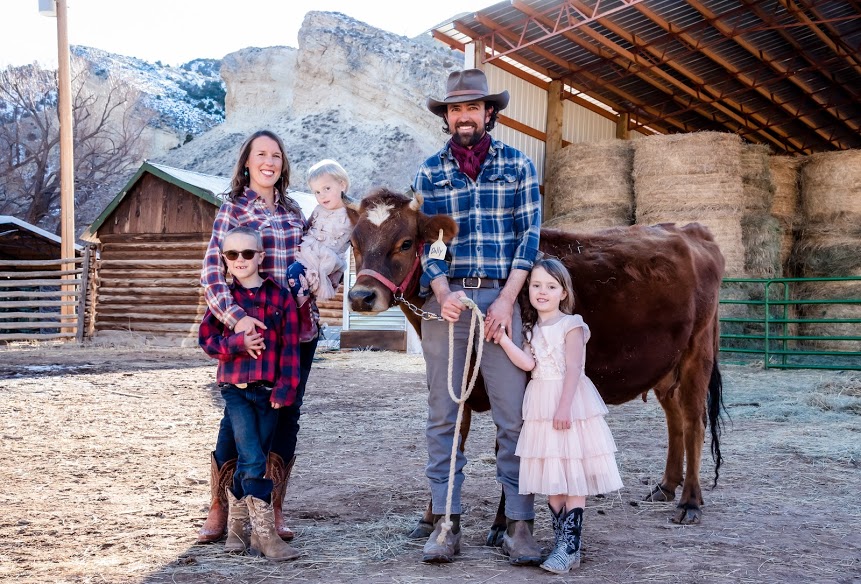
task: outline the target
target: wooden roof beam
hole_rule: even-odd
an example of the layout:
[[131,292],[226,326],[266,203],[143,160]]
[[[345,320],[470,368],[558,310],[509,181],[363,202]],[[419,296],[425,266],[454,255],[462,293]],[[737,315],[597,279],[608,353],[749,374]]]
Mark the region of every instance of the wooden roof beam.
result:
[[[663,30],[678,37],[680,41],[691,46],[696,46],[697,41],[684,32],[674,31],[672,26],[668,22],[655,12],[642,5],[638,5],[636,9]],[[700,51],[735,77],[739,73],[735,67],[713,50],[703,47]],[[774,131],[780,136],[780,145],[782,149],[789,142],[799,152],[808,154],[811,152],[803,144],[778,127],[774,127]],[[732,100],[731,103],[735,109],[755,118],[758,124],[765,127],[773,127],[773,124],[756,112],[745,112],[745,108]],[[748,79],[749,83],[753,81]]]
[[[697,0],[687,0],[687,3],[703,16],[717,30],[722,34],[733,41],[749,53],[765,63],[773,70],[788,79],[797,86],[810,98],[817,102],[820,107],[848,126],[857,133],[859,126],[846,120],[846,116],[842,116],[839,111],[821,96],[815,94],[813,88],[802,80],[794,76],[785,65],[765,51],[760,49],[735,33],[733,29],[721,21],[719,16]],[[779,107],[795,119],[803,123],[828,142],[842,148],[848,148],[840,139],[835,142],[833,136],[819,130],[815,122],[803,114],[802,109],[786,101],[780,101],[775,94],[769,91],[749,77],[737,70],[729,69],[738,81],[754,90],[766,99]],[[713,51],[705,50],[704,54],[712,58]]]
[[777,0],[779,4],[785,8],[789,14],[793,16],[800,22],[805,25],[827,46],[836,54],[842,58],[861,75],[861,64],[858,57],[854,51],[846,49],[841,41],[835,41],[829,35],[819,28],[818,24],[811,19],[804,13],[804,9],[800,8],[794,0]]
[[[567,73],[578,76],[581,80],[585,80],[610,90],[631,103],[657,120],[663,119],[683,131],[693,130],[685,124],[661,115],[653,108],[643,103],[634,96],[624,91],[610,85],[596,75],[582,68],[578,68],[564,60],[554,56],[542,48],[532,46],[530,50],[546,58],[546,54],[552,56],[551,62],[553,62]],[[481,17],[480,23],[498,34],[511,38],[514,34],[486,17]],[[490,63],[495,60],[500,60],[503,55],[496,54],[485,60]],[[629,108],[612,106],[617,111],[625,111]],[[555,73],[547,76],[552,77],[559,77]],[[569,80],[569,85],[575,87],[574,83]],[[508,54],[509,58],[518,53]],[[583,93],[590,94],[591,90]],[[661,88],[666,93],[667,89]],[[477,20],[480,15],[476,15]]]
[[[782,148],[785,140],[790,138],[775,127],[775,130],[784,140],[779,140],[763,129],[765,120],[756,114],[749,117],[738,114],[718,101],[712,95],[705,95],[700,90],[690,87],[651,62],[644,63],[640,56],[629,51],[588,27],[583,27],[579,31],[618,56],[613,60],[623,59],[622,67],[629,62],[645,68],[647,72],[635,71],[637,76],[673,97],[686,108],[715,121],[712,117],[695,103],[706,103],[727,116],[742,127],[759,132],[766,139]],[[654,76],[678,89],[690,97],[693,103],[685,103],[677,99],[676,95],[655,81]],[[537,11],[519,0],[512,0],[512,6],[527,15],[537,19],[541,18]],[[607,19],[601,18],[598,23],[626,39],[631,36]],[[596,54],[592,44],[581,39],[572,33],[564,33],[565,38]],[[705,81],[676,65],[680,72],[701,87],[705,87]],[[588,8],[578,0],[572,0],[571,4],[580,9]],[[759,128],[752,126],[750,118],[759,124]],[[643,11],[644,4],[636,5],[637,10]],[[730,103],[739,110],[738,104]],[[656,57],[654,51],[649,53]],[[795,145],[800,149],[800,144]]]
[[[521,32],[506,28],[499,29],[514,34],[505,39],[510,48],[506,51],[500,51],[500,56],[507,56],[522,49],[527,48],[564,33],[583,27],[588,24],[638,4],[645,0],[619,0],[620,5],[604,10],[600,0],[592,6],[581,5],[577,6],[570,2],[560,2],[553,5],[546,14],[533,10],[538,18],[533,18],[531,14],[522,24]],[[536,24],[546,34],[527,41],[525,37],[530,23]],[[477,12],[472,16],[480,21],[481,14]],[[512,0],[512,5],[518,3]],[[511,40],[516,36],[518,40]]]
[[[568,76],[565,82],[578,91],[606,104],[618,112],[626,111],[630,109],[602,96],[594,91],[594,87],[584,87],[578,84]],[[665,118],[658,115],[658,111],[640,102],[634,96],[612,88],[616,94],[640,108],[640,112],[645,114],[648,119],[658,122]],[[517,53],[509,54],[507,58],[518,62],[550,78],[559,78],[558,74],[530,61]],[[478,39],[482,38],[478,32],[471,29],[462,23],[455,21],[454,28],[459,32],[468,36],[472,39]],[[581,82],[595,83],[602,87],[601,81],[597,76],[585,71],[581,71]],[[692,131],[687,125],[667,118],[666,122],[683,131]],[[495,55],[486,59],[485,62],[506,63],[500,56]],[[660,124],[656,125],[650,122],[648,125],[659,128]]]

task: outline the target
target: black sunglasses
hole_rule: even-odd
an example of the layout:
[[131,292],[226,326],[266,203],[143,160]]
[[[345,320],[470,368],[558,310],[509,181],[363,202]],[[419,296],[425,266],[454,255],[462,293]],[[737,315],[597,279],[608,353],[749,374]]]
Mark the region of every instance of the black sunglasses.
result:
[[261,253],[259,250],[246,249],[241,251],[233,250],[224,251],[223,254],[225,258],[231,261],[237,260],[240,255],[246,260],[250,260],[254,258],[256,254]]

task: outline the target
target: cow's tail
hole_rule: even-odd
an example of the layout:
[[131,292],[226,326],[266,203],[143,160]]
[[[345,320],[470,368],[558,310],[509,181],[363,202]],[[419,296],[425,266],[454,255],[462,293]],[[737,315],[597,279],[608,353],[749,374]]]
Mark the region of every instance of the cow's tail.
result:
[[722,378],[718,363],[720,338],[719,331],[719,320],[716,312],[715,317],[715,335],[713,363],[709,384],[707,406],[708,422],[711,433],[711,452],[715,465],[715,475],[712,488],[716,486],[719,476],[719,472],[722,462],[722,457],[720,447],[720,438],[722,427],[722,412],[727,413],[723,399],[723,391]]

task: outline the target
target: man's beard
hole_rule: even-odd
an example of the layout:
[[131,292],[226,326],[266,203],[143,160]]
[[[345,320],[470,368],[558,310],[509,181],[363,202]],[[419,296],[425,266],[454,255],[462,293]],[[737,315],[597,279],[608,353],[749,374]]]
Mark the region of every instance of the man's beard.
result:
[[468,136],[461,136],[456,129],[452,135],[452,139],[461,146],[468,148],[475,146],[483,137],[485,133],[484,128],[479,128],[469,125],[475,129],[472,134]]

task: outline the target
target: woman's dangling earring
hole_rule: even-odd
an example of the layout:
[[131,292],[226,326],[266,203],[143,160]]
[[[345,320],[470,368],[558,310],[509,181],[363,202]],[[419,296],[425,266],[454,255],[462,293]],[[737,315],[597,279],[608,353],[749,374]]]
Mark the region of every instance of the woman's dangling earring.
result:
[[249,172],[247,167],[246,167],[243,173],[244,177],[247,178],[249,177]]

